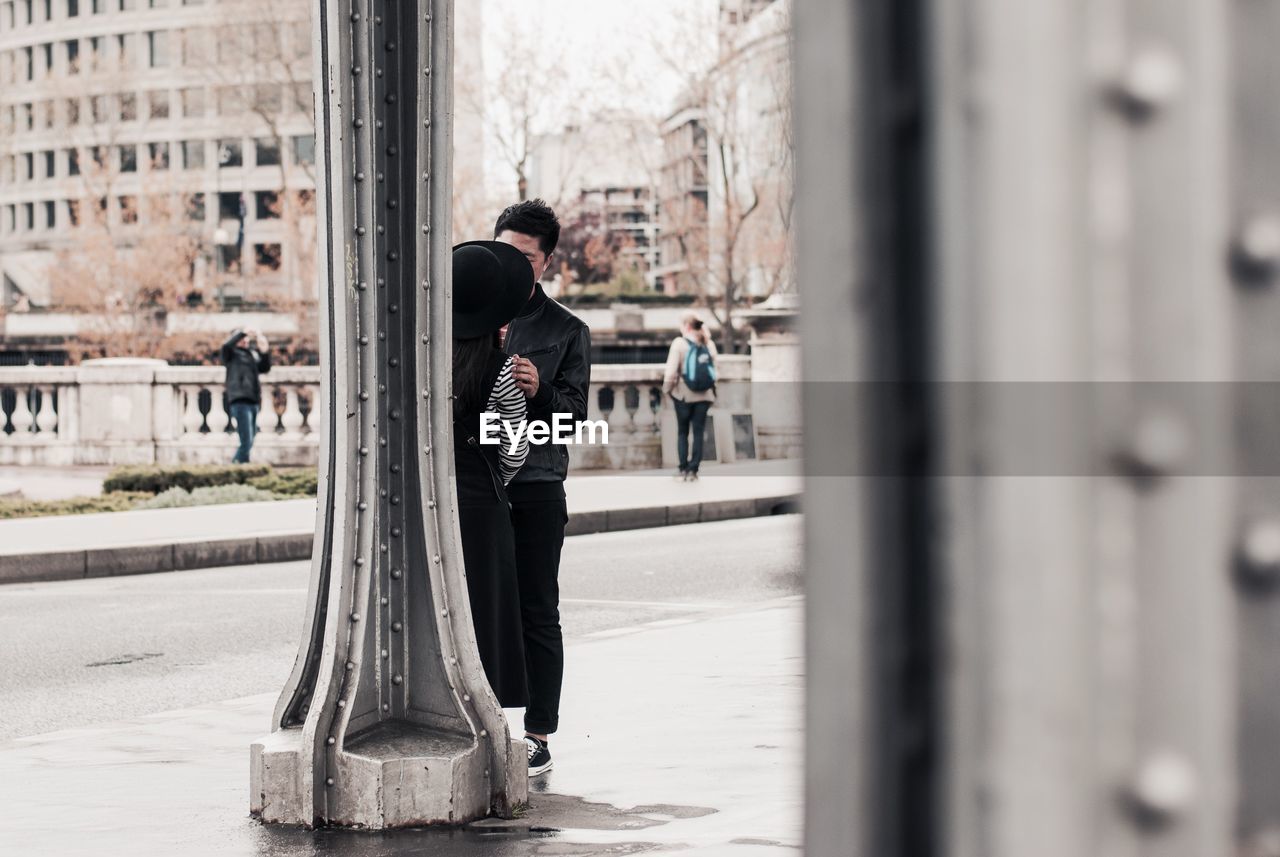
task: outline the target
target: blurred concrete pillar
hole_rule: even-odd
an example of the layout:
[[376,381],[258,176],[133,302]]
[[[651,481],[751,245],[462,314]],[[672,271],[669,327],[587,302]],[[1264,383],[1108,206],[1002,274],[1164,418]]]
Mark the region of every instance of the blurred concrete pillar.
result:
[[1229,854],[1235,848],[1236,738],[1235,618],[1229,560],[1233,550],[1232,409],[1223,388],[1234,377],[1232,301],[1227,269],[1231,221],[1228,5],[1225,0],[1165,0],[1124,4],[1004,0],[817,0],[797,7],[799,267],[804,318],[809,618],[808,854],[983,857]]

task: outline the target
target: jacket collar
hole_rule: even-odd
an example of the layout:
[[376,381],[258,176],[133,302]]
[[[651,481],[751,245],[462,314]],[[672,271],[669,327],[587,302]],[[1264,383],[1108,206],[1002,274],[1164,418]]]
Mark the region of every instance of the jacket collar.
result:
[[535,283],[534,290],[532,294],[518,316],[518,318],[526,318],[536,313],[546,303],[548,299],[540,283]]

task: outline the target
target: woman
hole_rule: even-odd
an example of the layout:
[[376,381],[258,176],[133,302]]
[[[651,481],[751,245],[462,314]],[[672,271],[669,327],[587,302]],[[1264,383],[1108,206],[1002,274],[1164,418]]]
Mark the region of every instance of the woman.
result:
[[[673,340],[668,353],[664,375],[663,392],[673,397],[677,419],[677,447],[679,462],[677,477],[687,481],[697,480],[703,451],[703,438],[707,413],[715,399],[716,361],[718,353],[706,327],[695,311],[689,311],[682,316],[681,335]],[[691,431],[693,436],[691,452],[688,435]]]
[[[453,407],[455,468],[460,527],[469,596],[478,649],[488,680],[499,702],[506,709],[526,706],[527,688],[513,533],[505,487],[527,458],[525,397],[512,377],[512,359],[499,349],[498,331],[519,313],[533,288],[533,269],[524,255],[510,245],[484,241],[462,243],[453,249]],[[500,429],[501,444],[481,444],[481,414],[495,414],[521,438],[512,450],[506,429]]]

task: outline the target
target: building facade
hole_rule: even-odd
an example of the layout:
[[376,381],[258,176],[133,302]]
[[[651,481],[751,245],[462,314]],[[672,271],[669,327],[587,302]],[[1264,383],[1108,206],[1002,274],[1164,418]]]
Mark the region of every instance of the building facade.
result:
[[659,188],[662,276],[670,291],[722,299],[728,291],[734,301],[794,290],[791,254],[791,215],[794,197],[791,123],[790,0],[727,1],[721,4],[718,60],[686,94],[662,126],[663,158]]
[[544,198],[562,213],[562,219],[576,212],[595,212],[620,247],[617,267],[633,268],[643,276],[649,289],[662,290],[657,187],[661,161],[662,144],[651,121],[641,117],[605,114],[582,124],[568,127],[557,133],[538,136],[530,150],[528,196]]
[[310,4],[296,0],[265,0],[256,4],[195,0],[5,0],[0,3],[0,247],[0,271],[6,305],[58,305],[48,268],[63,254],[79,252],[86,242],[81,229],[105,229],[115,246],[129,247],[150,231],[192,235],[200,244],[190,277],[193,298],[232,306],[241,301],[288,302],[314,298],[313,273],[306,264],[315,235],[309,196],[314,187]]
[[[96,231],[121,253],[175,236],[197,247],[186,270],[173,270],[195,303],[226,310],[263,309],[290,312],[316,301],[311,2],[299,0],[0,0],[0,309],[60,307],[70,299],[51,269],[92,248]],[[457,75],[480,75],[481,2],[460,4],[456,32],[466,44],[459,52]],[[460,148],[462,170],[483,170],[483,147],[470,144]],[[462,110],[455,133],[479,140],[478,118]]]

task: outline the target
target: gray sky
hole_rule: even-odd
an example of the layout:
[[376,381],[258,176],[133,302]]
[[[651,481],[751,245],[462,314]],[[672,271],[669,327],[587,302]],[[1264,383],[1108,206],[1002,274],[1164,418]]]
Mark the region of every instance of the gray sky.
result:
[[[598,89],[601,81],[616,79],[615,67],[625,65],[636,84],[613,96],[618,108],[660,113],[672,105],[681,88],[679,73],[653,54],[654,40],[670,42],[682,37],[677,35],[700,16],[706,24],[713,24],[716,0],[485,0],[484,14],[487,37],[486,62],[490,62],[494,43],[502,41],[499,30],[530,35],[549,51],[570,59],[567,68],[571,76],[571,88],[585,92]],[[713,46],[714,30],[708,27],[708,48]],[[581,99],[569,93],[570,103]]]

